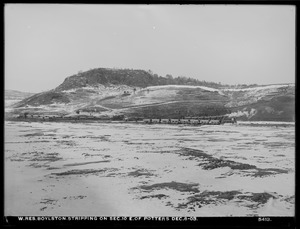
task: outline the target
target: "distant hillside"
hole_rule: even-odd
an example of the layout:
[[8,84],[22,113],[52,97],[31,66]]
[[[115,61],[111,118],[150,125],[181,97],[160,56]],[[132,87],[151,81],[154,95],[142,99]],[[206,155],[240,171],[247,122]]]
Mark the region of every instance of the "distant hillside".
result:
[[[107,116],[124,115],[128,117],[159,118],[169,117],[170,118],[179,118],[185,116],[220,115],[228,115],[237,117],[241,120],[270,121],[294,121],[295,117],[295,86],[287,84],[258,86],[252,85],[235,87],[195,80],[190,78],[185,78],[160,77],[148,71],[140,70],[122,70],[100,68],[77,74],[66,78],[63,83],[53,90],[36,94],[21,101],[15,104],[13,113],[39,113],[37,114],[49,113],[65,115],[70,115],[83,114],[97,116]],[[194,81],[195,85],[189,85]],[[216,87],[209,87],[210,84]]]
[[5,105],[6,107],[18,102],[24,99],[33,95],[34,93],[27,92],[23,92],[15,90],[5,90]]
[[34,93],[27,92],[23,92],[15,90],[5,90],[5,99],[11,99],[18,100],[18,99],[20,100],[33,95]]
[[284,85],[275,85],[263,86],[254,88],[240,89],[230,89],[226,91],[227,95],[229,96],[230,102],[226,105],[232,108],[233,114],[235,117],[239,117],[240,120],[263,121],[295,121],[295,85],[289,84]]
[[[211,82],[201,81],[195,79],[184,77],[179,77],[173,78],[170,74],[165,77],[159,76],[148,71],[141,70],[119,69],[98,68],[83,72],[67,77],[64,82],[54,89],[49,91],[37,94],[23,101],[16,106],[20,107],[28,105],[32,106],[47,105],[55,103],[70,103],[76,97],[82,101],[86,98],[95,97],[91,94],[100,94],[108,88],[115,88],[119,85],[121,85],[129,90],[134,90],[134,88],[143,88],[151,86],[166,85],[187,85],[212,86],[219,87],[222,85]],[[70,91],[72,95],[68,94]],[[106,88],[103,90],[103,86]]]

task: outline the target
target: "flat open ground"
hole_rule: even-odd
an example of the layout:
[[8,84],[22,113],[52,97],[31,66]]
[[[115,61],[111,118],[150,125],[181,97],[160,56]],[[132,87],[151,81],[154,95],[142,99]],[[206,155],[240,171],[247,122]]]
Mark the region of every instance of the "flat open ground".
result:
[[285,124],[263,125],[250,125],[246,123],[230,124],[215,126],[167,125],[162,124],[150,125],[130,123],[101,123],[5,122],[5,216],[24,215],[71,216],[75,215],[86,216],[231,216],[294,216],[295,186],[295,126]]

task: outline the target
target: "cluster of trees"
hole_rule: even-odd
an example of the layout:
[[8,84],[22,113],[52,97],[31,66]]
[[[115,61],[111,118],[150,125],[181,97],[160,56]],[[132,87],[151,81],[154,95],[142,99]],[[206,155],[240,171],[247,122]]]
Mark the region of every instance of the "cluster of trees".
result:
[[165,85],[186,85],[205,86],[209,87],[220,88],[225,86],[220,83],[210,82],[203,80],[201,81],[193,78],[182,76],[174,77],[170,74],[168,74],[164,77],[154,73],[150,70],[146,71],[144,70],[122,69],[113,69],[99,68],[97,69],[92,69],[85,72],[79,71],[78,74],[68,78],[68,81],[76,78],[82,84],[79,86],[86,85],[90,85],[98,83],[103,84],[122,84],[130,86],[143,87]]
[[225,88],[236,87],[240,88],[250,86],[245,84],[241,85],[229,85],[213,82],[209,82],[204,80],[200,80],[184,76],[173,77],[171,74],[168,74],[164,77],[154,73],[150,70],[146,71],[144,70],[122,69],[118,69],[98,68],[96,69],[92,69],[85,72],[79,71],[78,74],[72,76],[67,78],[63,84],[58,87],[61,89],[69,89],[74,87],[78,87],[91,85],[96,84],[114,84],[116,85],[121,84],[136,87],[142,87],[166,85],[186,85],[203,86],[210,87],[218,89]]

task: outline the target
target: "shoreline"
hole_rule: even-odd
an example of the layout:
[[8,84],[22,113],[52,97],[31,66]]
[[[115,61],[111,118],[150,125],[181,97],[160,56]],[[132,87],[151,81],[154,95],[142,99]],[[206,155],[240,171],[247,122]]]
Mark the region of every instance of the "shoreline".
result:
[[[52,123],[106,123],[104,124],[110,123],[114,124],[115,123],[136,124],[151,125],[170,125],[174,126],[175,125],[194,126],[213,125],[214,127],[214,124],[203,124],[181,123],[145,123],[141,120],[137,121],[112,120],[96,119],[74,119],[58,118],[54,119],[42,120],[38,118],[7,118],[3,121],[8,122],[34,122],[45,123],[43,122]],[[257,126],[295,126],[295,122],[273,121],[238,121],[236,124],[230,123],[215,124],[218,125],[236,125]]]

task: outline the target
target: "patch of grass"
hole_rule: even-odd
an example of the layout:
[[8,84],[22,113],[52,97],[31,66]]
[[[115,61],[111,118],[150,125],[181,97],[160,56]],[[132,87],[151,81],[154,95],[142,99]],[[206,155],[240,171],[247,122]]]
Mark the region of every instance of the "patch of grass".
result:
[[277,142],[264,142],[263,144],[268,147],[275,148],[286,147],[287,143]]
[[59,167],[48,167],[47,170],[51,170],[60,169]]
[[178,153],[182,152],[180,151],[182,150],[166,150],[156,151],[152,150],[154,151],[138,151],[138,153],[157,153],[161,154],[170,153],[175,153],[173,154]]
[[[81,154],[85,157],[91,157],[98,156],[102,156],[104,155],[100,153],[96,154],[83,153]],[[91,149],[89,150],[96,151],[101,151],[99,150],[95,150]]]
[[[86,196],[80,195],[78,196],[72,196],[68,197],[69,200],[70,199],[76,199],[74,200],[78,199],[82,199],[88,197]],[[67,197],[63,197],[63,199],[67,199],[68,198]]]
[[44,211],[47,207],[43,207],[39,209],[42,210],[40,211]]
[[262,177],[271,175],[275,174],[273,172],[261,169],[261,170],[256,171],[252,176],[257,177]]
[[241,194],[241,192],[237,191],[233,190],[235,191],[227,191],[223,192],[219,191],[205,191],[201,193],[188,197],[188,201],[185,203],[178,204],[177,209],[182,209],[192,205],[193,206],[197,206],[201,209],[202,205],[215,204],[217,203],[218,199],[225,200],[229,200],[227,201],[234,199],[236,195]]
[[194,159],[197,158],[202,160],[203,161],[197,165],[201,166],[203,169],[207,170],[211,170],[224,167],[228,167],[233,170],[255,170],[251,175],[255,177],[262,177],[270,175],[278,174],[283,173],[288,173],[288,170],[281,169],[271,168],[264,169],[258,168],[254,165],[232,161],[233,160],[228,160],[216,158],[210,155],[205,153],[201,150],[192,149],[188,148],[182,148],[178,153],[182,156],[186,156],[190,158],[190,159]]
[[42,155],[36,158],[29,160],[30,161],[48,161],[52,162],[57,161],[63,159],[62,157],[58,157],[57,155],[49,155],[45,154],[47,155]]
[[39,168],[45,167],[49,167],[49,165],[34,163],[29,164],[30,167]]
[[89,164],[97,163],[110,162],[110,160],[102,160],[100,161],[94,161],[88,162],[76,163],[66,164],[63,166],[77,166]]
[[214,192],[214,193],[217,197],[219,199],[223,199],[232,200],[236,195],[242,193],[238,191],[227,191],[225,192]]
[[235,191],[227,191],[223,192],[219,191],[205,191],[201,193],[195,195],[188,198],[190,204],[191,203],[197,201],[208,202],[206,201],[212,200],[212,196],[213,197],[216,199],[223,199],[232,200],[237,194],[241,194],[241,192],[237,191],[233,190]]
[[99,104],[99,102],[103,101],[110,99],[112,99],[116,97],[117,96],[109,96],[105,97],[99,100],[98,101],[97,103]]
[[11,162],[12,161],[25,161],[23,159],[15,158],[17,159],[9,158]]
[[203,160],[204,158],[205,162],[198,164],[204,169],[209,170],[222,167],[229,167],[232,169],[248,170],[249,169],[256,169],[256,166],[237,162],[229,160],[219,159],[212,156],[203,152],[202,150],[198,150],[187,148],[182,148],[182,151],[178,153],[183,156],[188,156],[191,158],[199,158]]
[[286,197],[284,200],[292,204],[295,204],[295,195],[291,195],[293,196]]
[[163,189],[171,189],[182,192],[199,192],[198,188],[195,187],[199,185],[198,184],[192,183],[191,184],[187,183],[181,183],[173,181],[171,182],[159,183],[151,185],[145,185],[139,186],[140,189],[147,190],[147,191]]
[[218,142],[229,141],[227,139],[223,139],[219,138],[220,139],[209,139],[206,141],[214,142]]
[[43,200],[39,203],[46,204],[54,204],[58,201],[57,200],[51,199],[41,199]]
[[105,176],[108,177],[114,177],[120,174],[116,173],[109,173]]
[[203,152],[205,151],[199,150],[188,148],[182,148],[179,152],[178,150],[179,155],[184,156],[190,156],[188,157],[192,158],[209,159],[214,158],[210,155]]
[[93,169],[85,169],[81,170],[70,170],[65,172],[57,173],[51,173],[50,175],[62,176],[73,175],[80,175],[93,174],[102,173],[106,171],[108,169],[97,169],[99,170]]
[[231,191],[224,191],[226,192],[218,191],[204,191],[204,192],[193,195],[187,198],[188,201],[184,203],[180,203],[176,208],[176,209],[193,208],[197,206],[200,208],[204,205],[214,204],[221,203],[225,204],[226,202],[235,199],[239,199],[235,201],[240,203],[244,201],[242,200],[247,200],[255,203],[250,204],[245,205],[250,208],[256,208],[260,204],[265,204],[271,198],[275,198],[274,196],[270,194],[265,192],[263,193],[250,193],[247,195],[245,195],[239,191],[235,190]]
[[170,197],[168,195],[162,194],[155,194],[157,195],[152,195],[142,196],[140,199],[155,198],[156,198],[160,199]]
[[148,171],[144,169],[139,169],[141,170],[138,170],[131,172],[128,173],[128,176],[132,176],[136,177],[143,176],[154,176],[154,174],[149,172],[150,171]]
[[57,145],[62,145],[75,146],[76,144],[76,142],[71,140],[60,140],[56,141]]
[[256,169],[257,167],[253,165],[246,164],[233,161],[229,160],[218,159],[216,158],[212,158],[208,161],[210,162],[203,165],[203,167],[204,169],[209,170],[222,167],[228,167],[234,170],[243,170]]
[[242,199],[244,199],[259,203],[259,204],[263,204],[267,203],[267,201],[271,198],[275,198],[274,196],[268,193],[264,192],[265,193],[252,193],[252,195],[241,195],[237,196],[237,198]]
[[285,173],[288,173],[288,170],[281,169],[271,168],[265,169],[261,169],[257,168],[257,171],[252,175],[255,177],[262,177],[270,175]]
[[[26,161],[24,160],[31,161],[41,161],[52,162],[60,160],[64,159],[63,158],[58,156],[60,154],[56,153],[46,153],[34,151],[33,152],[29,152],[23,153],[20,155],[14,155],[10,157],[10,160],[13,161]],[[36,165],[36,163],[31,164],[34,165]]]
[[40,136],[44,136],[44,133],[40,132],[35,132],[37,133],[32,133],[23,135],[21,136],[28,137]]

